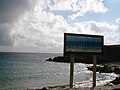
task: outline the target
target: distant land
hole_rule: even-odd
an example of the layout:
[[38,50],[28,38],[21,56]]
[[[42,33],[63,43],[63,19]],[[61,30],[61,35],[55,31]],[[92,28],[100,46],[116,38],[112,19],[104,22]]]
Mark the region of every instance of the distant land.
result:
[[[103,54],[97,55],[97,64],[102,63],[116,62],[120,62],[120,45],[104,45],[103,48]],[[74,62],[79,63],[85,63],[92,64],[93,62],[93,55],[85,54],[81,55],[80,54],[78,59],[78,57],[74,59]],[[62,62],[70,62],[70,58],[69,57],[57,56],[59,57],[51,58],[47,59],[46,61]]]

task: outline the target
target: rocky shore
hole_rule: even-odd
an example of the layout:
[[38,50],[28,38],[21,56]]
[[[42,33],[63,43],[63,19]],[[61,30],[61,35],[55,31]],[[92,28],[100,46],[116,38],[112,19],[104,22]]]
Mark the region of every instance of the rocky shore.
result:
[[[118,77],[117,77],[112,81],[108,83],[111,85],[115,85],[120,84],[120,62],[116,62],[118,63],[112,63],[100,65],[99,64],[96,68],[96,72],[103,73],[114,73],[118,75]],[[88,68],[88,70],[93,71],[93,66],[86,67]],[[118,89],[120,90],[120,88]]]
[[[109,62],[113,63],[111,62],[115,63],[113,62],[119,62],[120,60],[120,45],[112,45],[110,46],[104,46],[103,49],[103,54],[101,54],[97,55],[97,64],[106,63],[111,63]],[[83,63],[92,64],[93,62],[93,55],[89,54],[78,54],[80,55],[76,55],[78,56],[74,58],[74,62],[77,63]],[[70,58],[69,57],[59,56],[58,57],[52,58],[47,59],[46,61],[61,62],[65,63],[68,62],[69,63],[70,62]]]
[[[40,89],[26,89],[29,90],[120,90],[120,62],[115,62],[117,63],[110,63],[97,65],[97,69],[96,67],[97,72],[102,73],[114,73],[118,75],[119,76],[114,79],[114,80],[107,83],[104,85],[94,87],[96,88],[90,87],[82,87],[78,86],[80,87],[73,86],[73,88],[69,89],[69,85],[63,85],[51,86],[47,86]],[[92,72],[92,69],[93,71],[92,66],[87,67],[89,71],[90,69]]]
[[[98,55],[97,58],[97,64],[111,63],[118,62],[120,61],[120,56],[118,57],[103,57],[102,55]],[[77,63],[81,63],[92,64],[93,62],[93,56],[91,55],[82,55],[80,56],[79,54],[79,57],[74,58],[74,62]],[[64,63],[69,63],[70,61],[70,57],[58,56],[53,58],[49,58],[45,61],[59,62]]]
[[[114,62],[105,63],[97,64],[96,71],[100,73],[114,73],[118,75],[118,77],[117,77],[112,81],[111,81],[104,85],[95,87],[95,89],[91,89],[90,87],[83,87],[85,88],[81,87],[77,88],[75,87],[71,89],[67,89],[64,87],[60,87],[58,86],[57,88],[53,87],[46,89],[49,90],[120,90],[120,62],[116,61],[118,62],[116,62],[112,63]],[[63,61],[64,57],[56,57],[55,59],[54,57],[53,61],[56,60],[54,61],[59,62]],[[87,66],[88,70],[92,71],[93,70],[93,66],[88,66],[88,68]],[[69,59],[67,57],[66,60],[68,60],[67,62],[69,63]],[[80,61],[76,61],[74,62],[78,62]],[[51,62],[52,60],[53,59],[50,60]],[[60,58],[62,59],[57,59]]]
[[79,87],[73,86],[73,88],[69,88],[69,85],[65,85],[51,86],[47,86],[40,89],[26,89],[29,90],[120,90],[120,84],[119,80],[120,82],[120,77],[116,77],[116,79],[104,85],[93,87],[95,88],[91,87]]
[[[100,73],[114,73],[118,75],[118,77],[117,77],[112,81],[111,81],[104,85],[95,87],[96,88],[84,87],[77,87],[79,88],[74,87],[71,89],[67,88],[70,86],[68,85],[62,85],[47,87],[45,87],[41,89],[35,89],[38,90],[120,90],[120,45],[114,45],[110,46],[104,46],[103,49],[103,51],[104,49],[103,54],[99,55],[97,55],[97,64],[96,71]],[[81,63],[92,64],[93,62],[93,56],[91,55],[85,54],[87,55],[79,55],[79,57],[74,58],[74,62],[77,63]],[[55,62],[68,63],[70,62],[70,58],[69,57],[59,56],[58,57],[52,58],[47,59],[46,61],[51,61]],[[89,66],[88,68],[87,66],[88,70],[90,70],[92,71],[93,70],[93,66]]]
[[[116,65],[104,64],[106,65],[98,65],[96,68],[96,72],[103,73],[111,73],[120,74],[120,66]],[[87,69],[93,71],[93,66],[86,67],[89,68]]]

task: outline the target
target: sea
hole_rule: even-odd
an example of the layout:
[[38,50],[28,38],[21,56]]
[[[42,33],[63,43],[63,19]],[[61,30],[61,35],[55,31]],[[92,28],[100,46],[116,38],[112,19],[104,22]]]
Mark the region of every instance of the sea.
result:
[[[70,63],[66,63],[52,62],[46,61],[46,59],[51,58],[57,57],[58,56],[62,56],[62,53],[15,53],[1,52],[0,55],[0,90],[20,90],[35,89],[42,88],[46,86],[52,86],[63,85],[67,85],[69,84],[70,72]],[[91,87],[92,85],[92,79],[93,73],[87,69],[87,66],[90,66],[90,64],[79,63],[75,63],[74,66],[74,85],[79,86],[83,86],[83,87],[87,86]],[[107,83],[112,80],[116,78],[117,75],[113,73],[98,73],[97,71],[97,85],[99,85]]]

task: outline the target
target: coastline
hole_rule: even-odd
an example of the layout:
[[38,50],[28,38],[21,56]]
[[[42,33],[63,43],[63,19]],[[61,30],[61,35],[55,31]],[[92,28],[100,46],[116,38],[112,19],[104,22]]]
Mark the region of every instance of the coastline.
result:
[[120,84],[116,84],[118,85],[103,85],[97,86],[93,88],[94,87],[79,87],[73,86],[73,88],[69,88],[69,86],[68,85],[64,85],[52,86],[48,86],[44,87],[41,89],[26,89],[29,90],[120,90]]
[[[111,80],[111,81],[106,83],[106,84],[97,85],[95,88],[91,87],[76,85],[74,83],[73,88],[70,89],[69,86],[70,85],[64,85],[50,86],[46,86],[40,89],[26,89],[29,90],[120,90],[120,74],[116,74],[119,76],[117,77],[113,80]],[[120,67],[120,62],[116,62],[114,63],[109,63],[101,64],[102,65],[106,65],[106,64],[110,67],[112,68],[113,67]],[[85,84],[83,83],[81,82],[81,84]],[[100,73],[102,73],[101,71]]]

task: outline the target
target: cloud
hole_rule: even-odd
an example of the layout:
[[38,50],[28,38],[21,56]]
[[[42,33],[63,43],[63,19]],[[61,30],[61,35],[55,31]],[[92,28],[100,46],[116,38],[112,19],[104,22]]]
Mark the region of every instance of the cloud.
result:
[[49,0],[49,3],[47,3],[48,8],[52,11],[63,11],[61,10],[66,11],[72,11],[75,13],[73,14],[68,16],[69,18],[73,20],[74,19],[79,16],[83,16],[84,14],[88,12],[103,13],[107,11],[107,8],[104,6],[103,1],[104,0]]
[[59,47],[59,44],[60,46],[62,41],[63,43],[63,33],[65,32],[72,31],[72,29],[66,21],[62,16],[54,15],[54,14],[49,12],[43,11],[44,10],[39,8],[41,8],[38,3],[38,6],[37,4],[34,10],[33,8],[33,11],[28,12],[23,16],[15,23],[14,32],[15,41],[15,45],[19,45],[18,46],[22,44],[23,46],[27,46],[42,47],[46,47],[44,48],[51,47]]
[[[31,46],[35,47],[50,48],[48,49],[52,48],[56,49],[62,46],[63,46],[63,35],[65,32],[72,33],[89,34],[95,34],[104,35],[105,39],[105,44],[114,44],[118,43],[118,35],[115,33],[118,32],[118,28],[116,27],[119,25],[109,24],[105,22],[100,22],[92,21],[79,23],[75,23],[75,25],[74,26],[70,26],[67,22],[62,16],[58,15],[56,15],[50,12],[44,11],[44,9],[40,8],[39,4],[37,5],[36,5],[35,9],[32,10],[34,11],[28,12],[22,17],[20,18],[19,19],[16,23],[14,30],[15,44],[17,46],[21,46],[22,43],[22,46]],[[117,38],[116,39],[116,40],[113,39]]]
[[75,23],[75,24],[78,30],[79,29],[80,29],[82,34],[90,34],[99,35],[103,35],[104,37],[104,38],[105,43],[103,44],[119,44],[120,40],[120,31],[119,33],[120,28],[118,28],[119,26],[118,22],[117,24],[109,24],[105,22],[99,22],[93,21],[89,21],[89,22]]
[[14,45],[14,37],[12,31],[13,33],[14,24],[20,16],[24,14],[26,11],[31,10],[34,6],[36,1],[30,0],[0,0],[0,45]]
[[31,7],[33,7],[35,3],[35,0],[34,1],[32,0],[0,0],[0,23],[4,23],[8,22],[6,23],[16,20],[16,18],[17,18],[21,15],[27,10],[31,9]]
[[10,29],[11,29],[12,25],[5,23],[7,24],[4,24],[0,25],[0,45],[8,45],[6,46],[11,45],[15,44],[14,43],[14,39],[12,35],[12,33]]
[[[116,19],[116,24],[109,24],[105,22],[97,22],[93,20],[91,21],[78,23],[72,22],[73,25],[70,25],[62,15],[56,15],[52,12],[50,11],[57,10],[70,10],[76,14],[82,13],[80,14],[83,15],[87,12],[104,12],[107,10],[104,6],[102,2],[104,0],[97,0],[93,3],[92,4],[93,0],[82,0],[78,1],[81,3],[77,3],[76,4],[77,0],[70,0],[68,3],[67,0],[36,0],[37,3],[31,3],[35,0],[15,0],[16,6],[15,4],[15,7],[13,3],[8,4],[8,7],[5,3],[5,6],[0,6],[0,7],[5,8],[4,10],[10,10],[7,12],[2,9],[0,11],[3,14],[0,14],[0,45],[4,45],[13,46],[12,50],[17,51],[15,50],[21,51],[25,51],[25,50],[29,51],[36,50],[34,51],[39,51],[41,50],[45,52],[50,51],[48,52],[53,52],[62,51],[63,45],[63,37],[64,33],[71,33],[90,34],[95,34],[104,35],[105,39],[105,44],[116,44],[120,42],[120,19]],[[73,14],[69,17],[73,18],[78,17]],[[10,47],[6,48],[11,50],[12,49]],[[5,0],[4,3],[8,2]],[[68,6],[63,4],[65,4],[68,4]],[[62,5],[63,3],[62,7],[59,6]],[[79,7],[81,4],[81,8]],[[90,2],[91,4],[88,3]]]

